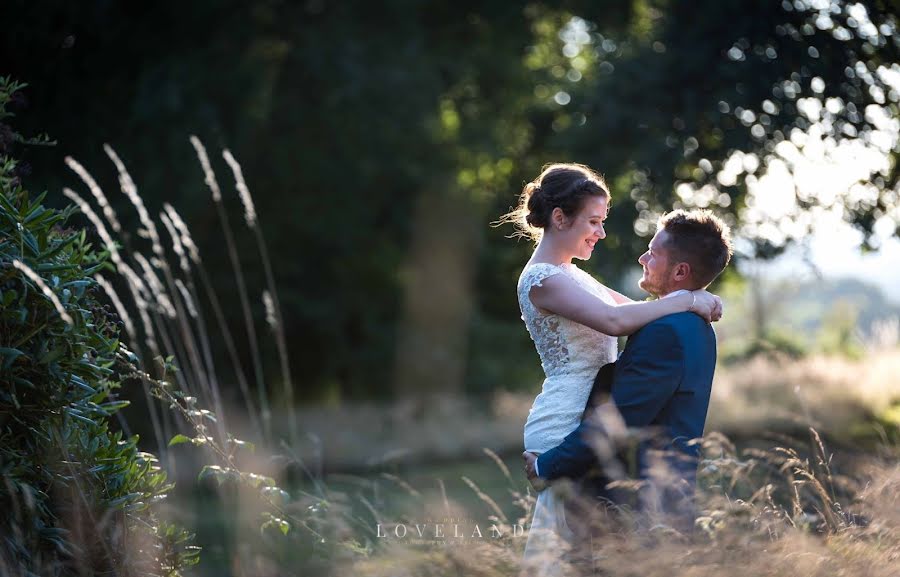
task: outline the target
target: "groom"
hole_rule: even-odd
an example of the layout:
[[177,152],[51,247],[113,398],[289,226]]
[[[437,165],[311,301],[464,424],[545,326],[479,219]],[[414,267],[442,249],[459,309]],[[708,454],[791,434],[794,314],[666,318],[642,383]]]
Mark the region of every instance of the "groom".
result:
[[[621,477],[622,463],[612,456],[615,451],[609,449],[610,423],[618,422],[642,432],[636,455],[637,473],[641,481],[641,507],[672,516],[676,525],[689,527],[693,522],[692,502],[699,448],[695,440],[703,435],[716,359],[716,337],[711,325],[695,314],[687,312],[667,316],[650,323],[630,336],[618,360],[599,371],[582,423],[556,447],[540,455],[524,452],[526,473],[534,486],[562,478],[573,479],[588,495],[620,504],[623,496],[607,486],[611,478]],[[639,287],[658,298],[665,298],[681,291],[706,288],[729,263],[732,252],[729,227],[708,210],[687,211],[677,210],[663,216],[647,251],[638,260],[644,269]],[[618,414],[604,403],[610,395]]]

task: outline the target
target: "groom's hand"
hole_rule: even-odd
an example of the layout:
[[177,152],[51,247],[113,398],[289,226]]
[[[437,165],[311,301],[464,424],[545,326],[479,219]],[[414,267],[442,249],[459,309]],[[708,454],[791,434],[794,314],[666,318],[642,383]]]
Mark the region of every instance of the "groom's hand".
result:
[[533,488],[537,491],[541,491],[546,487],[546,483],[542,478],[538,477],[535,469],[535,465],[538,455],[531,452],[526,451],[522,454],[524,461],[524,467],[526,475]]
[[722,318],[724,311],[724,304],[720,297],[716,297],[716,301],[714,305],[713,309],[711,313],[711,321],[715,322],[720,320]]

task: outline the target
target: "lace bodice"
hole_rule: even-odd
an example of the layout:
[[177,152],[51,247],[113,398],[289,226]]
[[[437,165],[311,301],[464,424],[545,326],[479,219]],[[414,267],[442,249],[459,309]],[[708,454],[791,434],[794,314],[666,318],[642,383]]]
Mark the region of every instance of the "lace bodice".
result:
[[518,298],[520,309],[528,331],[537,349],[546,376],[591,373],[593,377],[602,365],[615,360],[617,349],[617,339],[598,332],[586,326],[554,314],[543,314],[534,305],[529,296],[531,288],[542,285],[543,280],[556,274],[565,274],[586,290],[609,304],[616,304],[607,289],[590,275],[570,263],[559,266],[545,263],[536,263],[525,268],[520,276],[518,284]]
[[590,275],[572,264],[554,265],[546,263],[536,263],[525,267],[520,276],[517,289],[522,318],[539,354],[546,378],[541,392],[535,400],[525,425],[525,446],[527,450],[542,452],[557,445],[579,422],[596,375],[600,367],[615,360],[617,355],[617,339],[555,314],[544,314],[535,307],[530,298],[530,290],[552,275],[565,274],[585,290],[612,306],[616,303],[607,289]]

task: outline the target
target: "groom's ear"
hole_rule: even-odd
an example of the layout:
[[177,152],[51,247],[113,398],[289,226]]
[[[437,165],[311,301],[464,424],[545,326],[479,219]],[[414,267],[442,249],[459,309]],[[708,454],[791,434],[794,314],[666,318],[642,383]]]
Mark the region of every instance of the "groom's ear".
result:
[[678,262],[673,269],[673,281],[678,282],[684,281],[690,278],[692,272],[690,264],[686,262]]

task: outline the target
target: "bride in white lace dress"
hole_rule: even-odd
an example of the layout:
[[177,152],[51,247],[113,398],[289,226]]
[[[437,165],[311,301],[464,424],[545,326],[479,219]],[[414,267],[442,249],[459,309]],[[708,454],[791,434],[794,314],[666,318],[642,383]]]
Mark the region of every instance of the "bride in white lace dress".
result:
[[[518,280],[518,300],[523,319],[537,349],[546,378],[527,418],[523,435],[526,453],[539,454],[556,446],[579,425],[598,369],[617,358],[617,336],[630,334],[647,323],[668,314],[692,310],[709,319],[720,305],[718,298],[702,290],[652,302],[635,302],[606,287],[571,262],[574,258],[588,260],[597,242],[605,238],[604,224],[609,206],[609,191],[602,178],[586,166],[574,164],[548,165],[538,178],[524,186],[518,209],[505,216],[504,222],[515,222],[525,234],[540,242]],[[527,574],[544,575],[563,575],[565,564],[560,563],[572,536],[565,520],[564,508],[557,490],[552,486],[539,492],[526,546],[524,567]]]

